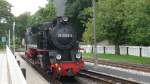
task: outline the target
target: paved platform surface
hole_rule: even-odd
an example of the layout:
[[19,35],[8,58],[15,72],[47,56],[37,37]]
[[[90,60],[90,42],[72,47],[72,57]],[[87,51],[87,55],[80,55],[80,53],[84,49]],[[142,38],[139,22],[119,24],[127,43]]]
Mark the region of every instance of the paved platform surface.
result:
[[93,67],[93,63],[86,62],[86,69],[91,70],[93,70],[97,72],[102,72],[108,74],[109,74],[120,77],[132,80],[136,81],[143,84],[150,84],[150,76],[147,74],[150,74],[150,73],[146,74],[136,73],[133,71],[128,71],[130,72],[125,71],[122,69],[119,70],[119,69],[112,67],[114,68],[105,66],[102,65],[99,65],[95,67]]
[[9,75],[8,72],[8,68],[7,61],[6,54],[5,54],[1,52],[0,53],[0,83],[7,84],[9,84],[10,80],[8,76]]
[[18,55],[16,53],[17,59],[18,61],[19,59],[21,63],[20,64],[21,69],[22,68],[26,68],[26,76],[27,84],[51,84],[43,78],[38,72],[34,69],[25,61]]

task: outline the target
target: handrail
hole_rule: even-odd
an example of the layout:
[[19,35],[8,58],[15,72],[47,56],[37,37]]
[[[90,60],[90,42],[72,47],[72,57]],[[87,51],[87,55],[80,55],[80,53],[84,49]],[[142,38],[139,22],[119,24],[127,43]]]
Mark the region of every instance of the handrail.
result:
[[6,46],[6,51],[8,66],[8,71],[9,69],[8,73],[9,71],[10,83],[13,84],[27,84],[27,83],[24,77],[18,64],[15,58],[15,57],[12,52],[9,48],[10,47]]

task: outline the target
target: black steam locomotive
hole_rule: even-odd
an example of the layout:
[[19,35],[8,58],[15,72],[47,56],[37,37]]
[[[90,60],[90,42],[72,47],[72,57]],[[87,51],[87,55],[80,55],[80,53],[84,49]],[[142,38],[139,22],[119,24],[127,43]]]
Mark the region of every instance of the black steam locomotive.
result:
[[77,40],[77,35],[74,29],[69,22],[69,18],[67,17],[58,17],[52,21],[37,25],[33,27],[28,28],[26,32],[26,46],[27,50],[25,53],[26,56],[34,61],[34,64],[38,64],[43,68],[46,70],[48,70],[56,76],[56,74],[60,76],[73,76],[77,74],[80,70],[84,68],[84,63],[80,52],[77,51],[81,50],[79,48],[79,44]]

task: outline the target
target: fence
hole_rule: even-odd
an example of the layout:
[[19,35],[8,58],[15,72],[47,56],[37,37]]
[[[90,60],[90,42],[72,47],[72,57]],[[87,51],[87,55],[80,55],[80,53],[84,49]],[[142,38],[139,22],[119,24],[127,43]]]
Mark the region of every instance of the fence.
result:
[[[137,56],[150,57],[150,45],[149,47],[135,46],[120,46],[120,54],[123,55],[132,55]],[[106,54],[115,54],[115,46],[102,46],[98,45],[97,48],[97,53]],[[80,48],[84,48],[84,52],[91,53],[92,51],[92,46],[90,45],[80,45]]]
[[6,51],[7,57],[8,67],[9,71],[8,71],[10,79],[10,84],[27,84],[27,83],[24,77],[18,64],[15,58],[15,57],[11,51],[8,47],[6,47]]

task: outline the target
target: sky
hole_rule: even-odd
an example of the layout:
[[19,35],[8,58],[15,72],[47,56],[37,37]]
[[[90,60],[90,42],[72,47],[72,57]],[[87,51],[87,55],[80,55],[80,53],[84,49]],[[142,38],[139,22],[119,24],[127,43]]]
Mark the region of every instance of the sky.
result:
[[47,0],[7,0],[11,5],[12,3],[13,8],[12,6],[12,12],[15,16],[19,16],[21,14],[25,12],[31,12],[31,14],[34,14],[39,8],[40,7],[44,7],[47,2]]

